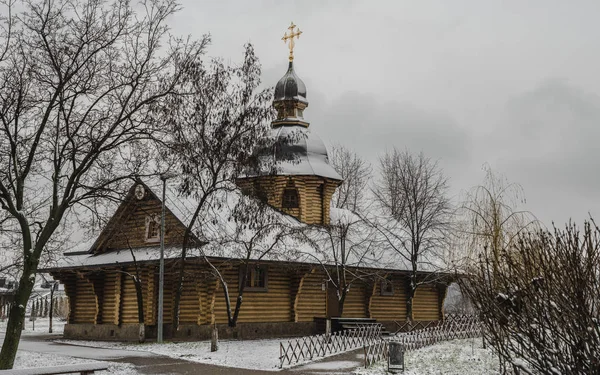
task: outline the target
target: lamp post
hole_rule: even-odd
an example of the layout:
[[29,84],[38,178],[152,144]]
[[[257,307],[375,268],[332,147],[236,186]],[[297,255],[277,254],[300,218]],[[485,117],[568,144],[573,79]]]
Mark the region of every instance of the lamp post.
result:
[[54,300],[54,295],[55,293],[58,289],[59,282],[58,281],[54,281],[50,289],[50,298],[49,317],[49,333],[53,333],[53,320]]
[[166,181],[175,175],[166,173],[159,176],[163,183],[162,190],[162,204],[161,219],[160,242],[160,250],[159,273],[159,283],[158,306],[158,320],[157,343],[163,343],[163,322],[164,308],[163,304],[164,298],[164,243],[165,221],[165,201]]

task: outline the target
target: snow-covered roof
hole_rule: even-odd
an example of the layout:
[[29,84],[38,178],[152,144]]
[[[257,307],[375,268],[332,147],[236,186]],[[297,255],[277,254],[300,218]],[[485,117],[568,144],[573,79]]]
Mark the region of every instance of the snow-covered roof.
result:
[[[272,224],[271,228],[263,227],[263,233],[255,242],[250,259],[256,260],[292,262],[335,265],[336,252],[339,260],[340,242],[340,228],[347,228],[344,236],[347,261],[346,265],[371,268],[397,270],[410,270],[410,263],[387,244],[380,233],[356,214],[346,209],[330,208],[330,227],[310,226],[269,206],[260,208],[256,200],[245,195],[238,189],[233,186],[229,189],[215,193],[208,203],[199,220],[201,224],[194,227],[194,234],[206,244],[199,249],[189,249],[189,257],[196,257],[202,255],[221,258],[241,258],[246,256],[245,243],[256,234],[256,227],[244,219],[245,212],[249,211],[261,216],[259,226],[267,222]],[[69,250],[73,255],[63,257],[48,268],[86,267],[132,263],[133,259],[129,249],[114,250],[96,255],[83,253],[91,248],[96,238],[91,239]],[[184,197],[167,184],[165,205],[184,225],[188,224],[197,204],[193,197]],[[159,246],[146,247],[133,249],[136,260],[140,262],[159,260]],[[143,182],[160,199],[162,191],[162,181],[158,179]],[[181,254],[181,245],[172,245],[165,248],[165,259],[176,259]],[[422,271],[433,270],[424,260],[419,266]],[[271,245],[282,233],[286,233],[271,250]]]
[[[123,249],[96,254],[78,254],[61,257],[53,268],[60,268],[83,267],[107,265],[126,264],[130,264],[134,262],[132,251],[137,262],[153,261],[160,259],[160,250],[158,246],[153,246],[149,247],[135,248],[131,250],[127,249]],[[181,246],[165,246],[164,255],[164,259],[173,259],[180,256],[181,250]]]
[[[329,163],[327,148],[321,139],[313,132],[309,128],[302,125],[285,125],[272,128],[270,136],[273,140],[273,148],[263,153],[260,158],[261,162],[261,174],[290,175],[311,175],[323,177],[341,181],[342,178]],[[254,173],[248,173],[245,177],[253,177]]]

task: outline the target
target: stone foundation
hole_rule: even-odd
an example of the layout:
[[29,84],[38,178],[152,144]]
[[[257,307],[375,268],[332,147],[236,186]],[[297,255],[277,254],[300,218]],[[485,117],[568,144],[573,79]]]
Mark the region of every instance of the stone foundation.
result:
[[139,328],[139,324],[123,324],[119,326],[110,324],[91,324],[86,323],[82,324],[66,324],[64,328],[64,338],[69,339],[92,340],[115,341],[138,341]]
[[[281,322],[279,323],[239,323],[233,329],[225,324],[217,324],[220,339],[251,339],[285,337],[303,336],[316,334],[315,322]],[[113,341],[138,341],[139,324],[131,324],[114,325],[108,324],[66,324],[64,331],[64,338],[69,339]],[[188,341],[209,340],[211,336],[211,325],[180,324],[180,329],[174,334],[171,324],[165,324],[163,333],[165,339],[180,341]],[[146,326],[146,340],[155,340],[157,335],[157,326]]]

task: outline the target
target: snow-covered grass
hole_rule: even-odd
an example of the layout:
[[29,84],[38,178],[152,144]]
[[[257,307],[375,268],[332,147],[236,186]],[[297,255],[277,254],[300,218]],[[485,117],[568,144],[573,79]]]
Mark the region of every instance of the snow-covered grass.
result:
[[[405,375],[433,375],[437,374],[450,375],[468,375],[491,374],[499,374],[498,370],[499,366],[498,359],[489,348],[485,349],[482,348],[482,340],[479,338],[472,339],[454,340],[437,344],[424,348],[415,351],[407,352],[405,356]],[[372,375],[387,374],[387,364],[379,364],[367,369],[358,369],[354,374],[367,375]]]
[[[48,334],[49,324],[49,318],[36,318],[35,321],[31,321],[29,317],[26,317],[24,324],[25,328],[22,334],[29,335]],[[53,334],[57,335],[62,335],[64,331],[65,321],[58,318],[53,318]],[[0,319],[0,333],[6,332],[7,322],[8,324],[8,319]]]
[[179,358],[195,362],[231,367],[271,371],[279,371],[279,344],[283,339],[266,339],[264,340],[220,340],[218,352],[210,352],[210,341],[167,343],[162,344],[150,343],[141,344],[135,343],[127,343],[96,341],[64,340],[56,340],[59,342],[74,345],[137,351],[144,351],[173,358]]
[[[19,349],[16,356],[14,366],[15,369],[58,366],[73,364],[90,363],[95,361],[88,359],[72,357],[68,355],[64,355],[55,353],[43,353],[36,351],[25,350]],[[48,336],[49,318],[36,318],[35,322],[31,321],[26,317],[25,324],[25,328],[21,334],[25,336]],[[129,364],[109,362],[103,362],[108,364],[109,370],[107,371],[97,372],[97,374],[130,375],[138,374],[133,365]],[[62,336],[66,322],[56,318],[53,321],[53,335]],[[0,321],[0,344],[3,340],[3,337],[6,330],[8,320],[4,319]]]
[[[57,366],[74,364],[89,363],[94,362],[94,361],[87,359],[76,358],[64,355],[50,354],[18,350],[13,369]],[[96,374],[103,375],[137,375],[138,373],[132,364],[115,363],[107,362],[109,369],[105,371],[96,372]]]

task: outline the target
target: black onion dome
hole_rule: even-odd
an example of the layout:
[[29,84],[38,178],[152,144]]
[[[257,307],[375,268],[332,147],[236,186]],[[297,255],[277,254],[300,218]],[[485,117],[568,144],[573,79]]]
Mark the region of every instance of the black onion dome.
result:
[[296,100],[307,103],[306,87],[304,83],[296,74],[293,68],[293,63],[289,61],[289,67],[286,73],[278,82],[275,88],[274,101]]

